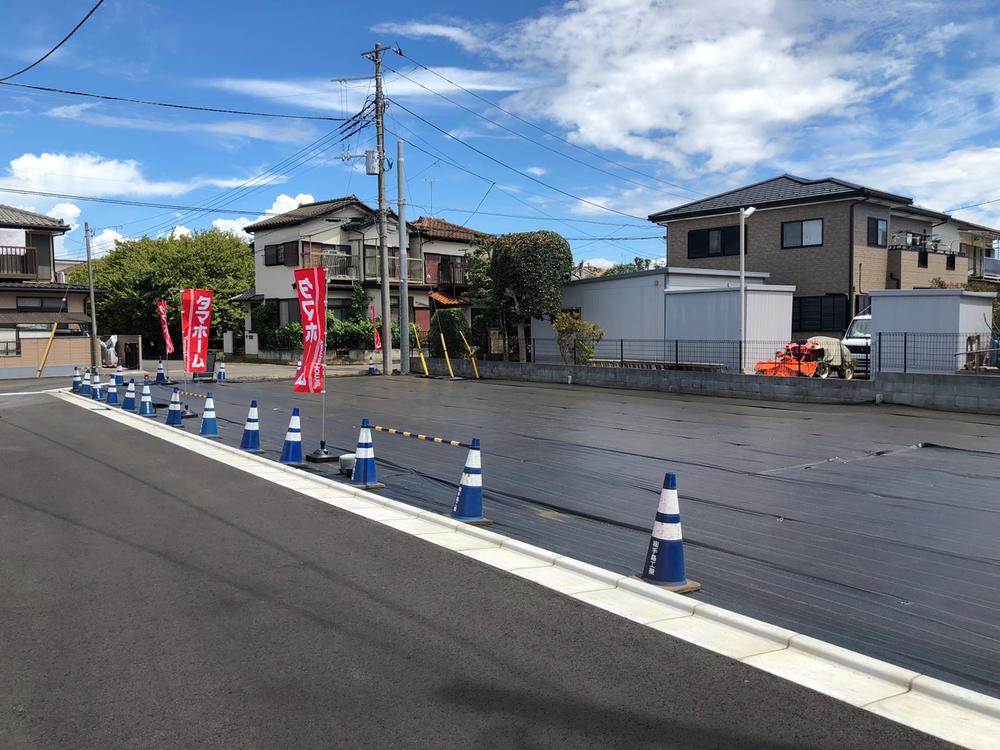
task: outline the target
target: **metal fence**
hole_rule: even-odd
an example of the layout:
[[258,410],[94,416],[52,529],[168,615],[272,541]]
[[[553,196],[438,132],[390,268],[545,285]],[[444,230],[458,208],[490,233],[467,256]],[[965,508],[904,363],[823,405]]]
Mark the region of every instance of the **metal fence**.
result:
[[879,332],[872,343],[873,370],[878,372],[927,373],[954,373],[962,371],[978,372],[1000,366],[1000,338],[984,333],[961,334],[935,333]]
[[665,369],[739,372],[741,359],[746,372],[753,373],[757,362],[774,358],[776,353],[784,350],[787,340],[753,340],[742,343],[738,340],[636,339],[603,339],[594,346],[594,354],[591,361],[584,351],[574,350],[563,352],[555,339],[531,339],[531,360],[539,363],[588,364],[592,366],[646,369]]

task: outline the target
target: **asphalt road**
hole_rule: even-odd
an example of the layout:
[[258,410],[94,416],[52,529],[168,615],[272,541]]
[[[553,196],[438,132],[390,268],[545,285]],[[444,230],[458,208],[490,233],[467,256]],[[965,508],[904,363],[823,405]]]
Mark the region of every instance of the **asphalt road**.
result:
[[[332,380],[328,403],[328,442],[338,450],[353,451],[360,420],[462,440],[482,438],[487,511],[502,533],[621,572],[635,572],[641,564],[664,471],[676,471],[680,485],[689,574],[705,586],[698,598],[974,689],[1000,697],[1000,418],[893,407],[808,405],[519,383],[357,377]],[[375,432],[375,448],[385,495],[443,513],[450,511],[466,451]],[[263,445],[277,458],[292,405],[302,407],[305,451],[318,444],[321,410],[318,396],[291,394],[290,382],[215,386],[216,402],[226,442],[238,445],[250,397],[260,401]],[[199,413],[203,401],[185,397]],[[169,390],[162,388],[156,400],[166,402]]]
[[242,473],[44,395],[0,400],[0,443],[5,459],[0,501],[0,746],[5,748],[420,747],[579,747],[926,748],[943,746],[929,737],[418,540]]

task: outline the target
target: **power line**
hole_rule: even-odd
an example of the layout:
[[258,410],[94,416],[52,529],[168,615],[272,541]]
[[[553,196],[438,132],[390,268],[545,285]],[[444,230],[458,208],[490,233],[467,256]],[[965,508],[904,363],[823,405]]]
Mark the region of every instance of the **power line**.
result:
[[641,217],[621,211],[581,197],[550,184],[534,176],[520,170],[455,136],[444,129],[429,121],[393,99],[391,100],[394,104],[425,124],[482,156],[527,179],[579,202],[592,206],[601,210],[641,221],[645,220],[645,217]]
[[474,211],[462,222],[462,226],[466,226],[471,219],[476,215],[490,193],[496,185],[495,183],[491,183],[477,205]]
[[957,211],[973,208],[998,202],[1000,202],[1000,198],[996,198],[977,203],[965,205],[953,208],[947,209],[945,213],[951,213]]
[[350,118],[315,115],[274,113],[182,104],[101,94],[37,85],[33,85],[10,82],[5,79],[0,81],[2,85],[43,92],[111,101],[185,110],[270,118],[341,122]]
[[606,175],[643,188],[690,200],[690,196],[671,191],[665,190],[639,182],[594,165],[556,149],[538,140],[531,138],[488,117],[450,98],[410,77],[405,74],[386,65],[394,72],[418,86],[459,108],[503,130],[538,146],[548,151]]
[[74,28],[53,47],[40,58],[26,67],[1,79],[0,82],[4,82],[28,71],[40,64],[55,52],[79,30],[104,2],[104,0],[99,0],[82,19],[78,22]]
[[[179,205],[118,199],[62,193],[21,189],[6,187],[0,187],[0,193],[11,193],[47,197],[124,206],[176,210],[189,210],[193,207]],[[264,212],[258,210],[216,209],[221,213],[229,213],[238,214],[255,213],[259,214]]]
[[523,118],[488,99],[464,87],[440,73],[421,63],[398,49],[393,49],[395,53],[453,86],[511,117],[548,136],[556,139],[570,146],[616,166],[626,169],[663,184],[671,186],[699,196],[706,196],[707,194],[682,185],[670,182],[654,175],[649,174],[609,158],[597,152],[574,143],[562,136],[539,126]]

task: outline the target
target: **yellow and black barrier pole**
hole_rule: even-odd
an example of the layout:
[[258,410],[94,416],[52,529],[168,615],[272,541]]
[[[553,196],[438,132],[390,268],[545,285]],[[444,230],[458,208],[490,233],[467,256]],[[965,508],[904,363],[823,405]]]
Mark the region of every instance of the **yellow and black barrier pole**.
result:
[[462,331],[458,331],[466,348],[473,368],[475,379],[480,379],[478,368],[474,352],[473,351]]

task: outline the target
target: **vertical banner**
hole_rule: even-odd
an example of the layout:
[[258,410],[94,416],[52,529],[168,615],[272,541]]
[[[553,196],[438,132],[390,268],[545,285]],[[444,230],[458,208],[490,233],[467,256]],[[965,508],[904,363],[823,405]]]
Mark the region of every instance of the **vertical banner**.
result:
[[172,354],[175,350],[169,331],[167,317],[167,306],[165,300],[157,300],[156,306],[161,324],[167,355]]
[[294,392],[319,393],[323,392],[325,369],[327,288],[325,267],[313,267],[295,270],[294,275],[300,310],[300,317],[303,333],[303,354],[300,367],[296,374],[293,387]]
[[381,351],[382,347],[381,339],[377,324],[373,304],[370,307],[370,313],[371,321],[374,332],[374,351]]
[[205,372],[207,368],[207,354],[213,295],[213,291],[200,289],[182,289],[182,329],[184,356],[184,368],[186,372]]

